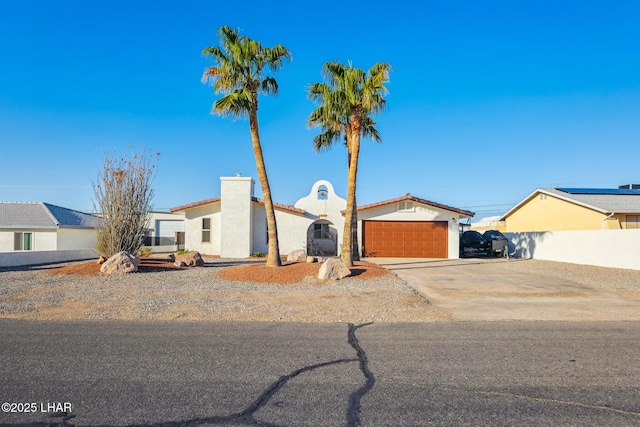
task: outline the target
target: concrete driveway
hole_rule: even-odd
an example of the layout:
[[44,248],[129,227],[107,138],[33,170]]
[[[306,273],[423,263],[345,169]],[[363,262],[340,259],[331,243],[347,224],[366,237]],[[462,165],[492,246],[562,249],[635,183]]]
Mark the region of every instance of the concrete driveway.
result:
[[508,320],[583,321],[640,321],[640,297],[593,288],[573,281],[569,278],[563,279],[537,274],[510,271],[499,263],[524,262],[520,260],[482,258],[468,258],[455,260],[394,258],[367,258],[366,260],[380,265],[395,273],[440,309],[450,314],[452,320],[463,321],[481,320],[490,321]]

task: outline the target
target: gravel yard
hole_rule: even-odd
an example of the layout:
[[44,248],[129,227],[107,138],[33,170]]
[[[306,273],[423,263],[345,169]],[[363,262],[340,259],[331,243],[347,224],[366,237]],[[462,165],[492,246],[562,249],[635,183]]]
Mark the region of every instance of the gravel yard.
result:
[[[99,319],[110,320],[241,321],[342,322],[426,322],[447,320],[448,316],[440,311],[398,277],[383,271],[384,276],[370,277],[366,274],[331,282],[323,282],[310,275],[296,283],[260,283],[226,279],[219,273],[239,265],[249,265],[253,261],[206,258],[207,266],[179,270],[130,274],[119,276],[93,275],[67,275],[51,274],[48,266],[0,271],[0,318],[50,320]],[[313,264],[313,274],[317,275],[318,264]]]
[[[51,274],[56,265],[13,269],[0,269],[0,318],[43,320],[68,320],[93,319],[98,320],[237,321],[338,322],[429,322],[450,320],[452,314],[433,305],[404,281],[386,270],[357,267],[353,270],[356,276],[337,281],[322,282],[315,277],[320,264],[305,264],[261,271],[256,269],[264,260],[235,260],[206,257],[207,267],[155,271],[117,276],[94,274]],[[628,295],[637,299],[640,295],[640,271],[616,269],[534,260],[515,259],[509,260],[483,259],[499,269],[569,280],[592,288]],[[68,272],[83,266],[78,263],[64,264]]]

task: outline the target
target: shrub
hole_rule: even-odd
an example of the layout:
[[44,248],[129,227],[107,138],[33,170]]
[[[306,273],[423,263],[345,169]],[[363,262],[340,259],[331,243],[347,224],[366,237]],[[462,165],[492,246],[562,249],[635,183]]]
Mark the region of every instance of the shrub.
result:
[[150,247],[143,246],[140,250],[138,254],[141,257],[148,257],[152,252],[152,248]]

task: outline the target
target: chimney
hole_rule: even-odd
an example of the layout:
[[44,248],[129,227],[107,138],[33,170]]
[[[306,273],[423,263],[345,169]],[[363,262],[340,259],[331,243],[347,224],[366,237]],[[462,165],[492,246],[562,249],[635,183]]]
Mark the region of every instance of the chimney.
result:
[[221,256],[231,258],[244,258],[250,256],[252,248],[252,238],[253,232],[252,228],[253,220],[252,201],[255,183],[251,177],[236,176],[234,177],[221,177],[221,243]]

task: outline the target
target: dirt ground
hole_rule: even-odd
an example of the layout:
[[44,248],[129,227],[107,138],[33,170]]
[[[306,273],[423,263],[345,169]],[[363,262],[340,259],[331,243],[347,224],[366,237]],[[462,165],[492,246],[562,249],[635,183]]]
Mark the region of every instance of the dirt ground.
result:
[[138,273],[115,276],[106,276],[99,272],[100,265],[93,261],[45,267],[35,271],[0,272],[0,279],[9,278],[13,280],[0,294],[0,317],[38,320],[218,321],[351,322],[355,323],[378,322],[428,322],[448,320],[447,314],[442,312],[393,273],[374,264],[359,261],[352,269],[352,276],[338,281],[324,281],[317,279],[320,263],[286,263],[280,268],[266,267],[262,261],[242,260],[238,261],[208,260],[205,267],[177,268],[167,259],[150,258],[142,260]]

